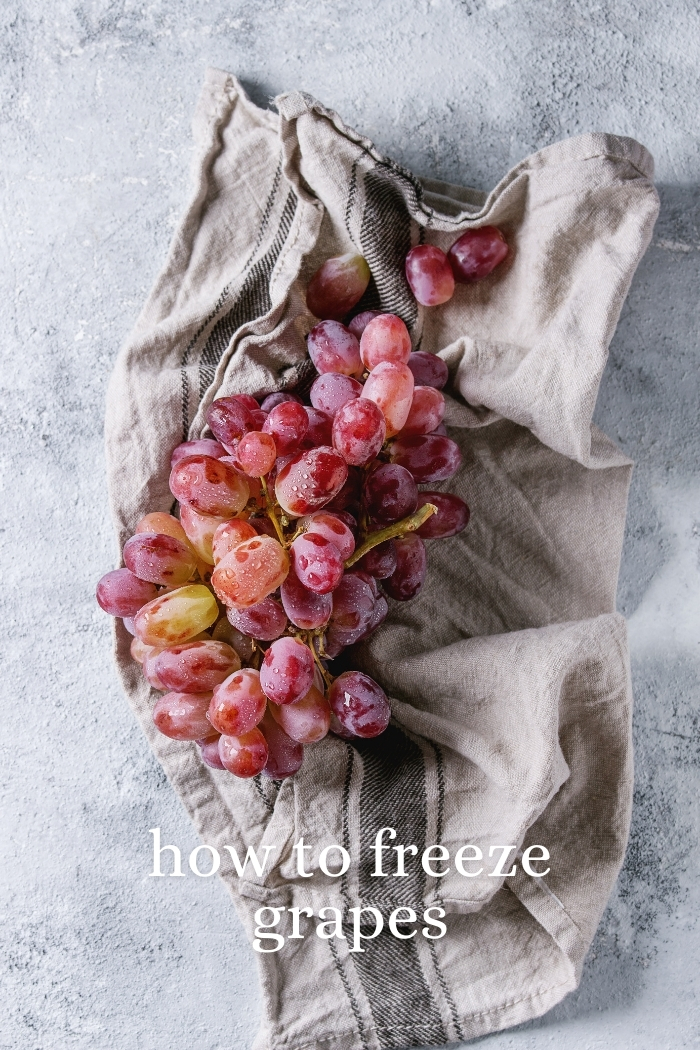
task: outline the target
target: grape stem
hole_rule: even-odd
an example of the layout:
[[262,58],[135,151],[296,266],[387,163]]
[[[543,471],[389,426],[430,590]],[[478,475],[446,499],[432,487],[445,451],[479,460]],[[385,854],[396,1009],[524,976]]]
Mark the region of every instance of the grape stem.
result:
[[287,546],[283,531],[270,500],[268,489],[265,477],[263,475],[260,479],[266,506],[266,512],[273,524],[277,533],[280,544],[285,548]]
[[364,541],[345,562],[345,568],[349,569],[374,547],[388,540],[402,536],[421,527],[427,519],[439,510],[434,504],[427,503],[413,514],[395,523],[369,535]]
[[334,679],[324,667],[317,652],[315,642],[315,637],[312,637],[308,643],[315,661],[324,680],[328,688],[333,684]]

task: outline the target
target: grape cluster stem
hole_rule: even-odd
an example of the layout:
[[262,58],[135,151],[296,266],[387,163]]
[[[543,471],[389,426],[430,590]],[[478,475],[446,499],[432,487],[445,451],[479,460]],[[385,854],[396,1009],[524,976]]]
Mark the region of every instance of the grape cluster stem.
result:
[[387,540],[400,537],[421,527],[426,520],[439,510],[434,504],[427,503],[413,514],[397,522],[367,536],[365,540],[344,563],[346,570],[350,568],[372,549]]

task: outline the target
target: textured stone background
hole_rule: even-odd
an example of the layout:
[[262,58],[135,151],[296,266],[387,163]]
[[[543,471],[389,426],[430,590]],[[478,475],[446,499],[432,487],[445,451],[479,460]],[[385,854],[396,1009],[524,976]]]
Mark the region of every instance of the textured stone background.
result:
[[415,0],[171,2],[5,0],[0,9],[1,280],[3,493],[0,536],[4,558],[2,792],[1,1049],[231,1050],[249,1045],[259,1018],[253,958],[224,889],[215,879],[149,879],[149,827],[188,852],[198,843],[182,809],[153,759],[121,695],[110,659],[109,624],[93,603],[94,583],[116,558],[107,510],[102,445],[103,400],[113,360],[164,258],[173,226],[188,194],[189,122],[206,64],[237,72],[259,104],[284,89],[305,88],[416,172],[488,189],[524,155],[566,135],[604,129],[637,137],[656,157],[663,212],[623,312],[601,392],[596,419],[636,461],[619,603],[630,622],[636,701],[637,790],[633,830],[627,861],[588,960],[580,989],[539,1022],[485,1039],[490,1050],[611,1047],[656,1050],[699,1045],[698,673],[700,668],[700,486],[698,474],[698,289],[700,285],[700,145],[698,139],[700,17],[695,0]]

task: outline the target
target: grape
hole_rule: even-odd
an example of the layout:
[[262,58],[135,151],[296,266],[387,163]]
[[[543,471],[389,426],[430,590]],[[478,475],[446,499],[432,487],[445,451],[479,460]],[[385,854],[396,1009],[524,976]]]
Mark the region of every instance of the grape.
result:
[[188,545],[189,541],[180,522],[173,515],[163,512],[154,512],[147,515],[139,521],[135,530],[135,534],[146,533],[156,533],[170,536],[182,542],[183,544]]
[[276,391],[266,396],[261,405],[261,409],[268,413],[277,405],[289,401],[295,401],[301,404],[301,399],[296,395],[292,393],[284,391]]
[[375,601],[372,589],[368,583],[356,574],[345,574],[333,595],[333,609],[331,619],[331,623],[337,635],[338,629],[353,640],[344,642],[345,645],[353,644],[366,628],[370,621],[373,612]]
[[359,340],[364,330],[371,320],[381,315],[381,311],[369,310],[356,315],[348,324],[348,328]]
[[171,457],[171,468],[175,466],[179,461],[192,455],[206,455],[212,458],[221,458],[227,455],[227,452],[223,445],[217,441],[210,439],[201,439],[180,443],[173,451]]
[[135,633],[133,625],[133,617],[123,617],[122,622],[124,627],[132,637]]
[[442,392],[430,386],[415,386],[412,402],[408,417],[401,434],[417,434],[422,435],[431,433],[442,421],[445,410],[445,401]]
[[406,364],[401,364],[385,361],[377,365],[370,374],[364,386],[363,396],[375,402],[383,413],[386,423],[386,437],[395,436],[403,427],[410,411],[414,386],[413,374]]
[[347,508],[359,509],[362,491],[363,477],[362,472],[357,468],[349,467],[346,481],[336,496],[323,508],[328,512],[336,514],[347,511]]
[[206,586],[194,584],[185,586],[157,597],[141,608],[134,618],[134,625],[137,637],[145,644],[162,648],[188,641],[215,622],[218,616],[218,608],[214,597]]
[[142,666],[142,671],[145,678],[152,688],[164,692],[168,689],[161,680],[155,667],[155,660],[161,649],[152,648],[144,660]]
[[433,387],[440,390],[446,385],[449,375],[446,363],[438,355],[421,351],[416,351],[411,354],[407,363],[414,376],[414,381],[417,385]]
[[248,521],[238,518],[222,522],[214,532],[212,543],[212,555],[214,564],[216,564],[240,543],[257,535],[257,531]]
[[221,641],[225,642],[234,649],[242,660],[249,661],[253,655],[254,649],[254,644],[252,639],[241,632],[231,624],[226,617],[222,617],[217,622],[212,631],[212,639],[216,641]]
[[332,434],[333,445],[349,465],[364,466],[376,457],[383,445],[386,434],[386,425],[382,411],[373,401],[363,397],[345,403],[337,412],[334,419]]
[[189,544],[185,543],[166,534],[150,533],[138,533],[129,539],[123,548],[123,556],[126,566],[140,579],[162,586],[178,587],[187,582],[196,570],[196,558]]
[[218,527],[228,521],[228,517],[212,516],[201,514],[188,505],[183,503],[180,508],[181,523],[188,541],[199,557],[203,561],[209,565],[214,565],[213,544],[213,539]]
[[419,593],[425,579],[426,571],[426,553],[424,544],[422,539],[414,533],[409,533],[404,536],[395,540],[397,552],[397,566],[392,576],[383,581],[382,587],[389,596],[398,601],[406,601],[411,599]]
[[265,412],[260,409],[250,412],[251,419],[254,425],[254,432],[262,432],[269,413]]
[[343,510],[333,510],[332,512],[328,511],[328,507],[323,509],[325,510],[319,513],[332,513],[333,517],[338,519],[346,525],[355,538],[358,530],[358,523],[356,518],[350,512]]
[[448,436],[447,430],[443,422],[431,432],[433,435]]
[[224,770],[225,768],[221,760],[219,750],[219,735],[211,740],[207,741],[197,741],[200,748],[200,754],[203,762],[210,768]]
[[[315,533],[323,536],[335,545],[344,561],[353,554],[355,547],[355,539],[349,527],[340,515],[344,512],[333,513],[323,510],[300,518],[297,525],[307,533]],[[347,515],[352,521],[356,525],[351,515]]]
[[314,673],[314,659],[308,646],[292,637],[283,637],[273,642],[266,652],[260,671],[260,682],[264,692],[271,701],[278,704],[293,704],[307,694],[313,683]]
[[489,275],[508,255],[508,246],[500,230],[491,225],[479,228],[465,231],[452,246],[449,251],[448,256],[456,281],[462,283],[472,283]]
[[371,371],[382,362],[391,362],[405,365],[411,353],[411,339],[405,323],[395,314],[381,314],[369,322],[362,334],[360,344],[361,359],[366,368]]
[[292,544],[290,552],[295,574],[304,586],[318,594],[327,594],[336,588],[343,575],[343,560],[337,547],[325,536],[315,532],[306,532],[297,537]]
[[279,602],[269,596],[258,603],[244,610],[228,609],[227,616],[231,624],[244,634],[257,640],[268,641],[276,639],[285,631],[287,624],[287,618],[283,609]]
[[362,384],[350,376],[333,372],[328,372],[318,376],[310,390],[310,399],[313,407],[333,417],[336,413],[345,403],[362,395],[363,389]]
[[312,685],[308,693],[293,705],[270,705],[270,714],[292,740],[302,744],[310,744],[318,742],[327,735],[330,725],[330,708],[322,692]]
[[357,564],[357,567],[376,579],[384,580],[395,571],[397,559],[396,548],[393,540],[389,539],[371,549]]
[[96,596],[99,606],[108,614],[117,617],[134,617],[143,606],[157,597],[156,587],[151,583],[144,581],[135,576],[127,567],[109,572],[102,577],[97,585]]
[[154,707],[152,717],[156,728],[164,735],[172,739],[189,741],[212,739],[216,734],[207,718],[207,712],[212,694],[208,692],[198,694],[193,693],[170,692],[159,698]]
[[273,539],[278,540],[278,533],[273,523],[267,515],[249,519],[251,525],[255,528],[256,534],[261,535],[268,536]]
[[230,449],[234,447],[234,443],[250,430],[255,430],[255,424],[247,407],[234,396],[230,396],[217,399],[210,405],[206,413],[206,420],[214,436],[225,448]]
[[260,404],[256,398],[249,394],[244,393],[240,393],[232,396],[232,400],[236,400],[245,406],[249,411],[254,412],[260,410]]
[[278,473],[275,482],[275,492],[278,502],[289,517],[299,517],[320,509],[338,494],[347,478],[348,470],[346,463],[335,449],[328,447],[321,447],[297,453]]
[[405,467],[392,463],[380,465],[369,474],[366,480],[363,498],[366,510],[372,520],[381,524],[392,524],[413,513],[417,507],[418,492],[415,480],[410,472]]
[[302,630],[313,630],[321,627],[328,622],[332,611],[332,594],[318,594],[303,585],[291,568],[289,573],[280,588],[281,602],[290,621]]
[[240,609],[245,609],[257,604],[269,594],[277,589],[286,576],[289,569],[289,557],[278,541],[268,536],[256,536],[238,545],[219,562],[211,577],[211,584],[219,600],[225,605]]
[[349,740],[356,739],[356,735],[343,727],[331,709],[330,722],[330,732],[344,740]]
[[234,470],[228,463],[207,456],[197,455],[181,460],[172,470],[169,483],[171,491],[180,502],[191,506],[201,514],[213,516],[232,517],[244,508],[249,498],[249,487],[245,478]]
[[361,569],[353,568],[349,571],[348,575],[356,577],[365,582],[370,589],[374,601],[380,596],[379,588],[375,577]]
[[429,491],[420,491],[418,502],[418,509],[425,504],[430,503],[437,507],[437,513],[428,518],[415,533],[425,539],[450,537],[462,531],[468,523],[470,514],[467,504],[459,497],[449,493]]
[[212,726],[221,733],[235,736],[239,736],[248,732],[258,725],[265,713],[267,701],[261,687],[259,671],[251,668],[243,668],[234,672],[214,689],[208,711],[209,720]]
[[274,407],[270,412],[264,425],[264,433],[272,435],[278,456],[285,456],[296,451],[309,429],[309,420],[305,407],[294,401],[287,401]]
[[337,373],[353,376],[362,374],[363,368],[358,340],[343,324],[335,320],[325,320],[312,329],[307,338],[308,353],[319,374]]
[[386,695],[379,685],[368,676],[358,671],[348,671],[340,675],[333,683],[329,690],[328,699],[329,705],[343,728],[361,738],[371,738],[379,735],[386,729],[390,719],[391,712]]
[[327,259],[313,275],[307,288],[306,301],[309,311],[318,318],[341,320],[359,301],[367,288],[371,275],[366,260],[355,252]]
[[308,431],[301,444],[301,449],[310,449],[323,446],[330,446],[332,442],[332,416],[325,412],[311,407],[305,407],[309,423]]
[[133,637],[130,646],[130,654],[135,661],[139,663],[143,663],[145,659],[155,651],[153,647],[144,645],[137,637]]
[[420,245],[413,248],[406,257],[405,270],[407,280],[416,299],[421,305],[429,307],[445,303],[453,296],[455,285],[455,277],[446,254],[435,245]]
[[284,779],[295,774],[303,763],[304,750],[303,745],[291,739],[273,717],[267,709],[260,726],[268,745],[269,755],[263,773],[272,779]]
[[378,628],[384,621],[388,614],[388,604],[386,600],[383,596],[379,596],[376,601],[371,619],[361,638],[362,639],[366,638]]
[[220,641],[210,640],[206,641],[194,641],[163,649],[154,657],[153,670],[166,689],[185,692],[202,692],[211,691],[241,666],[240,656],[229,645]]
[[255,776],[263,770],[268,759],[268,748],[265,738],[258,728],[254,728],[241,736],[222,735],[219,740],[219,753],[224,768],[239,778],[250,778]]
[[[276,459],[277,451],[275,439],[267,432],[250,431],[241,438],[237,447],[237,458],[242,468],[246,474],[256,477],[260,477],[266,475],[272,467]],[[265,420],[264,427],[268,424],[269,417]]]
[[462,458],[460,448],[451,438],[435,435],[410,435],[398,437],[391,445],[389,449],[393,463],[400,465],[408,469],[418,484],[447,480],[454,475],[461,465]]

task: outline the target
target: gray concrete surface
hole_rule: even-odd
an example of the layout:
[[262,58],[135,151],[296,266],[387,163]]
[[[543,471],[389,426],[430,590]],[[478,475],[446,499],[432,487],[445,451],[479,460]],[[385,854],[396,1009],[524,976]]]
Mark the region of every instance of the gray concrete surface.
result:
[[188,189],[189,121],[206,64],[234,70],[260,104],[280,90],[300,87],[314,94],[393,156],[423,174],[488,189],[521,156],[562,137],[588,129],[634,135],[655,154],[663,207],[653,243],[640,268],[612,346],[597,413],[598,421],[636,461],[619,603],[630,620],[636,702],[637,787],[633,831],[627,861],[586,965],[581,988],[541,1021],[481,1040],[492,1050],[542,1050],[546,1047],[676,1050],[700,1041],[698,762],[700,639],[700,479],[698,472],[698,289],[700,285],[700,145],[698,137],[700,18],[696,2],[547,0],[337,0],[234,0],[197,4],[118,0],[4,1],[0,10],[0,85],[2,413],[3,691],[0,946],[1,1050],[237,1050],[250,1044],[260,1012],[253,958],[226,893],[215,879],[149,879],[149,827],[189,852],[197,839],[123,701],[110,658],[109,624],[93,603],[94,582],[115,560],[105,489],[102,436],[104,391],[116,352],[159,268]]

